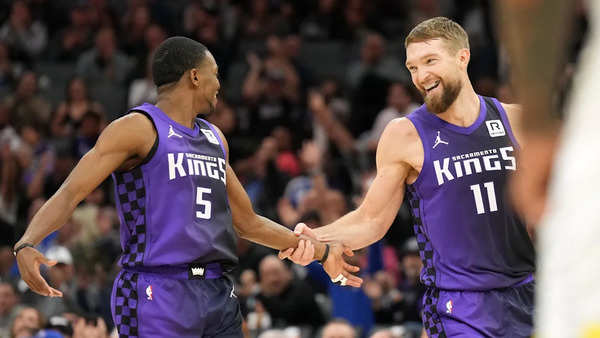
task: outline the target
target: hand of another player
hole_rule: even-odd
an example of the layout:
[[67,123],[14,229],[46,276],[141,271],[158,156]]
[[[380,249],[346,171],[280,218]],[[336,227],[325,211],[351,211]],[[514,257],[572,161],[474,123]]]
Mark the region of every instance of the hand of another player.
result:
[[352,274],[359,271],[359,267],[348,264],[344,259],[342,255],[353,256],[353,251],[339,243],[330,243],[330,252],[325,262],[323,262],[323,267],[333,282],[338,283],[343,286],[347,286],[360,287],[363,281],[362,279]]
[[[325,270],[333,281],[337,281],[341,280],[340,276],[342,276],[347,280],[341,285],[347,285],[357,287],[361,287],[362,279],[351,274],[354,272],[358,272],[360,268],[349,264],[343,259],[343,255],[354,256],[352,250],[339,243],[329,243],[330,247],[329,255],[323,265]],[[309,265],[314,259],[314,246],[311,241],[301,239],[298,244],[298,248],[291,248],[279,252],[279,258],[283,259],[287,258],[300,265]],[[297,236],[304,235],[311,238],[318,239],[316,234],[304,223],[299,223],[293,231]]]
[[49,266],[53,266],[58,263],[54,260],[50,260],[36,249],[31,247],[26,247],[19,251],[16,258],[18,267],[22,278],[30,288],[33,291],[43,296],[56,297],[62,297],[62,292],[49,286],[45,279],[41,276],[40,269],[40,265],[43,264]]
[[[311,263],[314,259],[314,251],[315,253],[314,245],[309,240],[300,239],[297,248],[289,248],[285,250],[279,252],[278,257],[283,260],[283,259],[287,258],[297,264],[305,266]],[[317,235],[304,223],[300,223],[295,226],[294,232],[296,236],[304,235],[313,239],[317,239]]]

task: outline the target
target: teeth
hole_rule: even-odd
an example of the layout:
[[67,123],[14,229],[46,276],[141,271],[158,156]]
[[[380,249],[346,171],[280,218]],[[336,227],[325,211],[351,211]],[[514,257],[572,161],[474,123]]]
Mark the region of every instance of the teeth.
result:
[[424,89],[426,89],[426,91],[429,91],[433,89],[439,85],[439,80],[437,81],[429,87]]

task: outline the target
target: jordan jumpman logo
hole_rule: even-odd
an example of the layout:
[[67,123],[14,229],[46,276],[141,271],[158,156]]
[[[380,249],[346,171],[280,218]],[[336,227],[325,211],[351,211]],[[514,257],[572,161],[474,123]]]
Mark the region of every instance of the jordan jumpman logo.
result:
[[447,141],[443,141],[440,136],[440,131],[437,131],[437,136],[434,143],[433,148],[434,149],[440,144],[444,144],[448,145],[448,143]]

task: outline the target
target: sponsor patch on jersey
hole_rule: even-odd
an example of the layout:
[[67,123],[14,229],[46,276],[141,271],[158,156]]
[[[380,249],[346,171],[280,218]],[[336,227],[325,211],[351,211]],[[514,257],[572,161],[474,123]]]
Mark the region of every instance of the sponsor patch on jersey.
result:
[[200,129],[207,138],[210,143],[214,144],[219,145],[219,141],[218,140],[211,130],[205,129]]
[[490,136],[493,137],[505,136],[506,134],[504,127],[501,121],[499,120],[488,120],[490,121],[486,121],[486,123],[489,133]]

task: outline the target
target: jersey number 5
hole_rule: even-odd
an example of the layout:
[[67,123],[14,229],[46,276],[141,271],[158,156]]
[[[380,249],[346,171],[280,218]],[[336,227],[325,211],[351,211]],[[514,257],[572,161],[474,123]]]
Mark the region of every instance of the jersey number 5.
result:
[[[494,212],[498,210],[495,191],[493,182],[485,182],[483,185],[486,190],[489,204],[489,211]],[[473,192],[476,206],[477,214],[485,214],[485,209],[481,189],[479,184],[475,185],[471,185],[470,188]]]
[[208,200],[204,199],[204,194],[208,194],[212,193],[210,188],[197,187],[196,196],[196,203],[197,205],[202,207],[203,211],[196,211],[196,217],[202,219],[210,219],[211,217],[211,202]]

